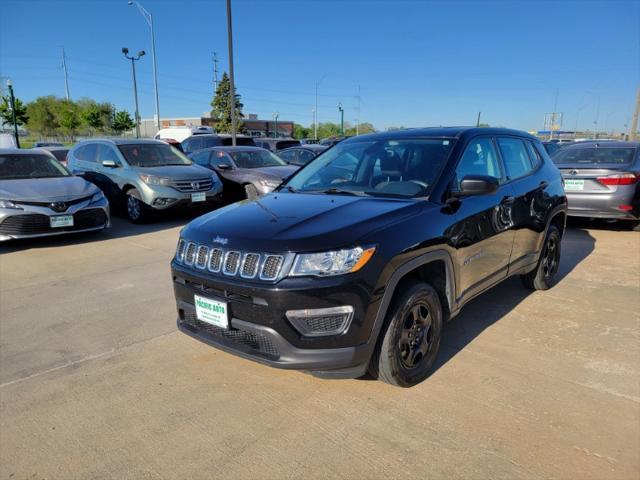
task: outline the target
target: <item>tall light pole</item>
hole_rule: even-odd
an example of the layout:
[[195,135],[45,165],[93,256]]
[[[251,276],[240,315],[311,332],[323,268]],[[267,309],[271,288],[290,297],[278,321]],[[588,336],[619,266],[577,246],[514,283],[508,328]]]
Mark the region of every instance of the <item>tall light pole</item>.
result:
[[341,118],[340,121],[340,132],[341,136],[344,136],[344,110],[341,103],[338,103],[338,109],[340,113]]
[[230,82],[229,99],[231,112],[232,134],[232,145],[236,147],[236,123],[235,100],[234,66],[233,61],[233,45],[232,22],[231,0],[226,0],[227,14],[227,22],[228,44],[229,58]]
[[137,1],[133,0],[129,0],[127,5],[136,5],[150,27],[152,47],[152,58],[154,82],[155,107],[156,117],[156,126],[159,131],[161,128],[161,123],[159,109],[159,99],[157,79],[157,65],[156,60],[155,39],[153,19],[152,15]]
[[322,74],[324,75],[316,82],[315,87],[315,108],[316,116],[314,124],[314,139],[318,141],[318,123],[317,119],[318,115],[318,90],[319,86],[322,81],[326,76],[326,74]]
[[145,55],[145,51],[140,51],[136,57],[127,55],[129,51],[127,47],[123,47],[122,52],[127,59],[131,60],[133,77],[133,86],[135,109],[135,116],[136,134],[136,138],[140,138],[140,120],[138,102],[137,87],[135,65],[135,61],[138,61],[141,57]]
[[278,138],[278,120],[279,114],[278,112],[274,112],[273,114],[274,122],[274,138]]
[[15,98],[11,79],[7,79],[7,86],[9,91],[11,111],[12,111],[12,121],[14,129],[14,134],[17,148],[21,148],[20,147],[17,122],[15,104]]
[[316,111],[317,110],[313,109],[310,111],[312,112],[312,116],[314,125],[316,124]]

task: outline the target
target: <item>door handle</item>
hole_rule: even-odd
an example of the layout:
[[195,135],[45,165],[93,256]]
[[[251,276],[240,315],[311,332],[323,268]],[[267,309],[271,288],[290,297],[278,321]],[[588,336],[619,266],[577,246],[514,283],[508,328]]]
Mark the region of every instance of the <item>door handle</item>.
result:
[[548,181],[542,180],[539,185],[539,189],[546,189],[548,187],[549,183]]
[[506,196],[502,199],[501,204],[504,205],[509,205],[514,203],[515,201],[515,197],[513,196]]

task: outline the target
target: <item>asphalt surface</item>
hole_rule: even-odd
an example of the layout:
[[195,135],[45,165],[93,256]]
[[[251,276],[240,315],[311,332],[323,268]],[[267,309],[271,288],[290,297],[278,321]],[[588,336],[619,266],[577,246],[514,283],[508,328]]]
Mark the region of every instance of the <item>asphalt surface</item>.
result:
[[446,327],[437,370],[427,381],[411,389],[393,388],[377,381],[317,379],[301,373],[273,369],[217,351],[176,331],[175,312],[168,266],[183,219],[166,221],[138,227],[116,218],[112,229],[105,234],[0,245],[0,479],[205,478],[522,478],[639,479],[640,471],[640,233],[618,231],[603,224],[573,224],[563,242],[561,281],[551,291],[529,293],[513,278],[472,302]]

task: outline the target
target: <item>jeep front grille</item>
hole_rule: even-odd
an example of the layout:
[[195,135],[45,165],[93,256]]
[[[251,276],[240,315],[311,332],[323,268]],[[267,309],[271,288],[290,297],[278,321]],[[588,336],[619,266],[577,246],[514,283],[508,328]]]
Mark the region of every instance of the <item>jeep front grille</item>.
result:
[[212,248],[192,242],[188,242],[181,238],[178,243],[175,258],[176,262],[202,270],[207,270],[212,273],[232,277],[240,277],[246,279],[257,279],[270,282],[278,280],[284,273],[285,261],[289,256],[266,253],[246,252],[235,250],[228,250],[216,247]]

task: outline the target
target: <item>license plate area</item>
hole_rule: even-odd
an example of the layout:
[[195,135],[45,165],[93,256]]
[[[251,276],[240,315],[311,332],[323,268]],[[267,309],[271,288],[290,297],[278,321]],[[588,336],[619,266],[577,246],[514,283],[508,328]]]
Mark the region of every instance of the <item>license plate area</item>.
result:
[[73,227],[74,223],[73,215],[58,215],[49,217],[50,221],[50,228],[54,228]]
[[194,303],[196,311],[196,316],[198,320],[221,328],[228,329],[229,327],[229,319],[227,303],[225,302],[195,295],[194,296]]
[[204,192],[198,192],[196,193],[192,193],[191,196],[191,201],[194,202],[201,202],[206,201],[206,193]]
[[584,185],[585,181],[582,179],[565,179],[564,184],[565,182],[565,191],[583,191],[584,189]]

